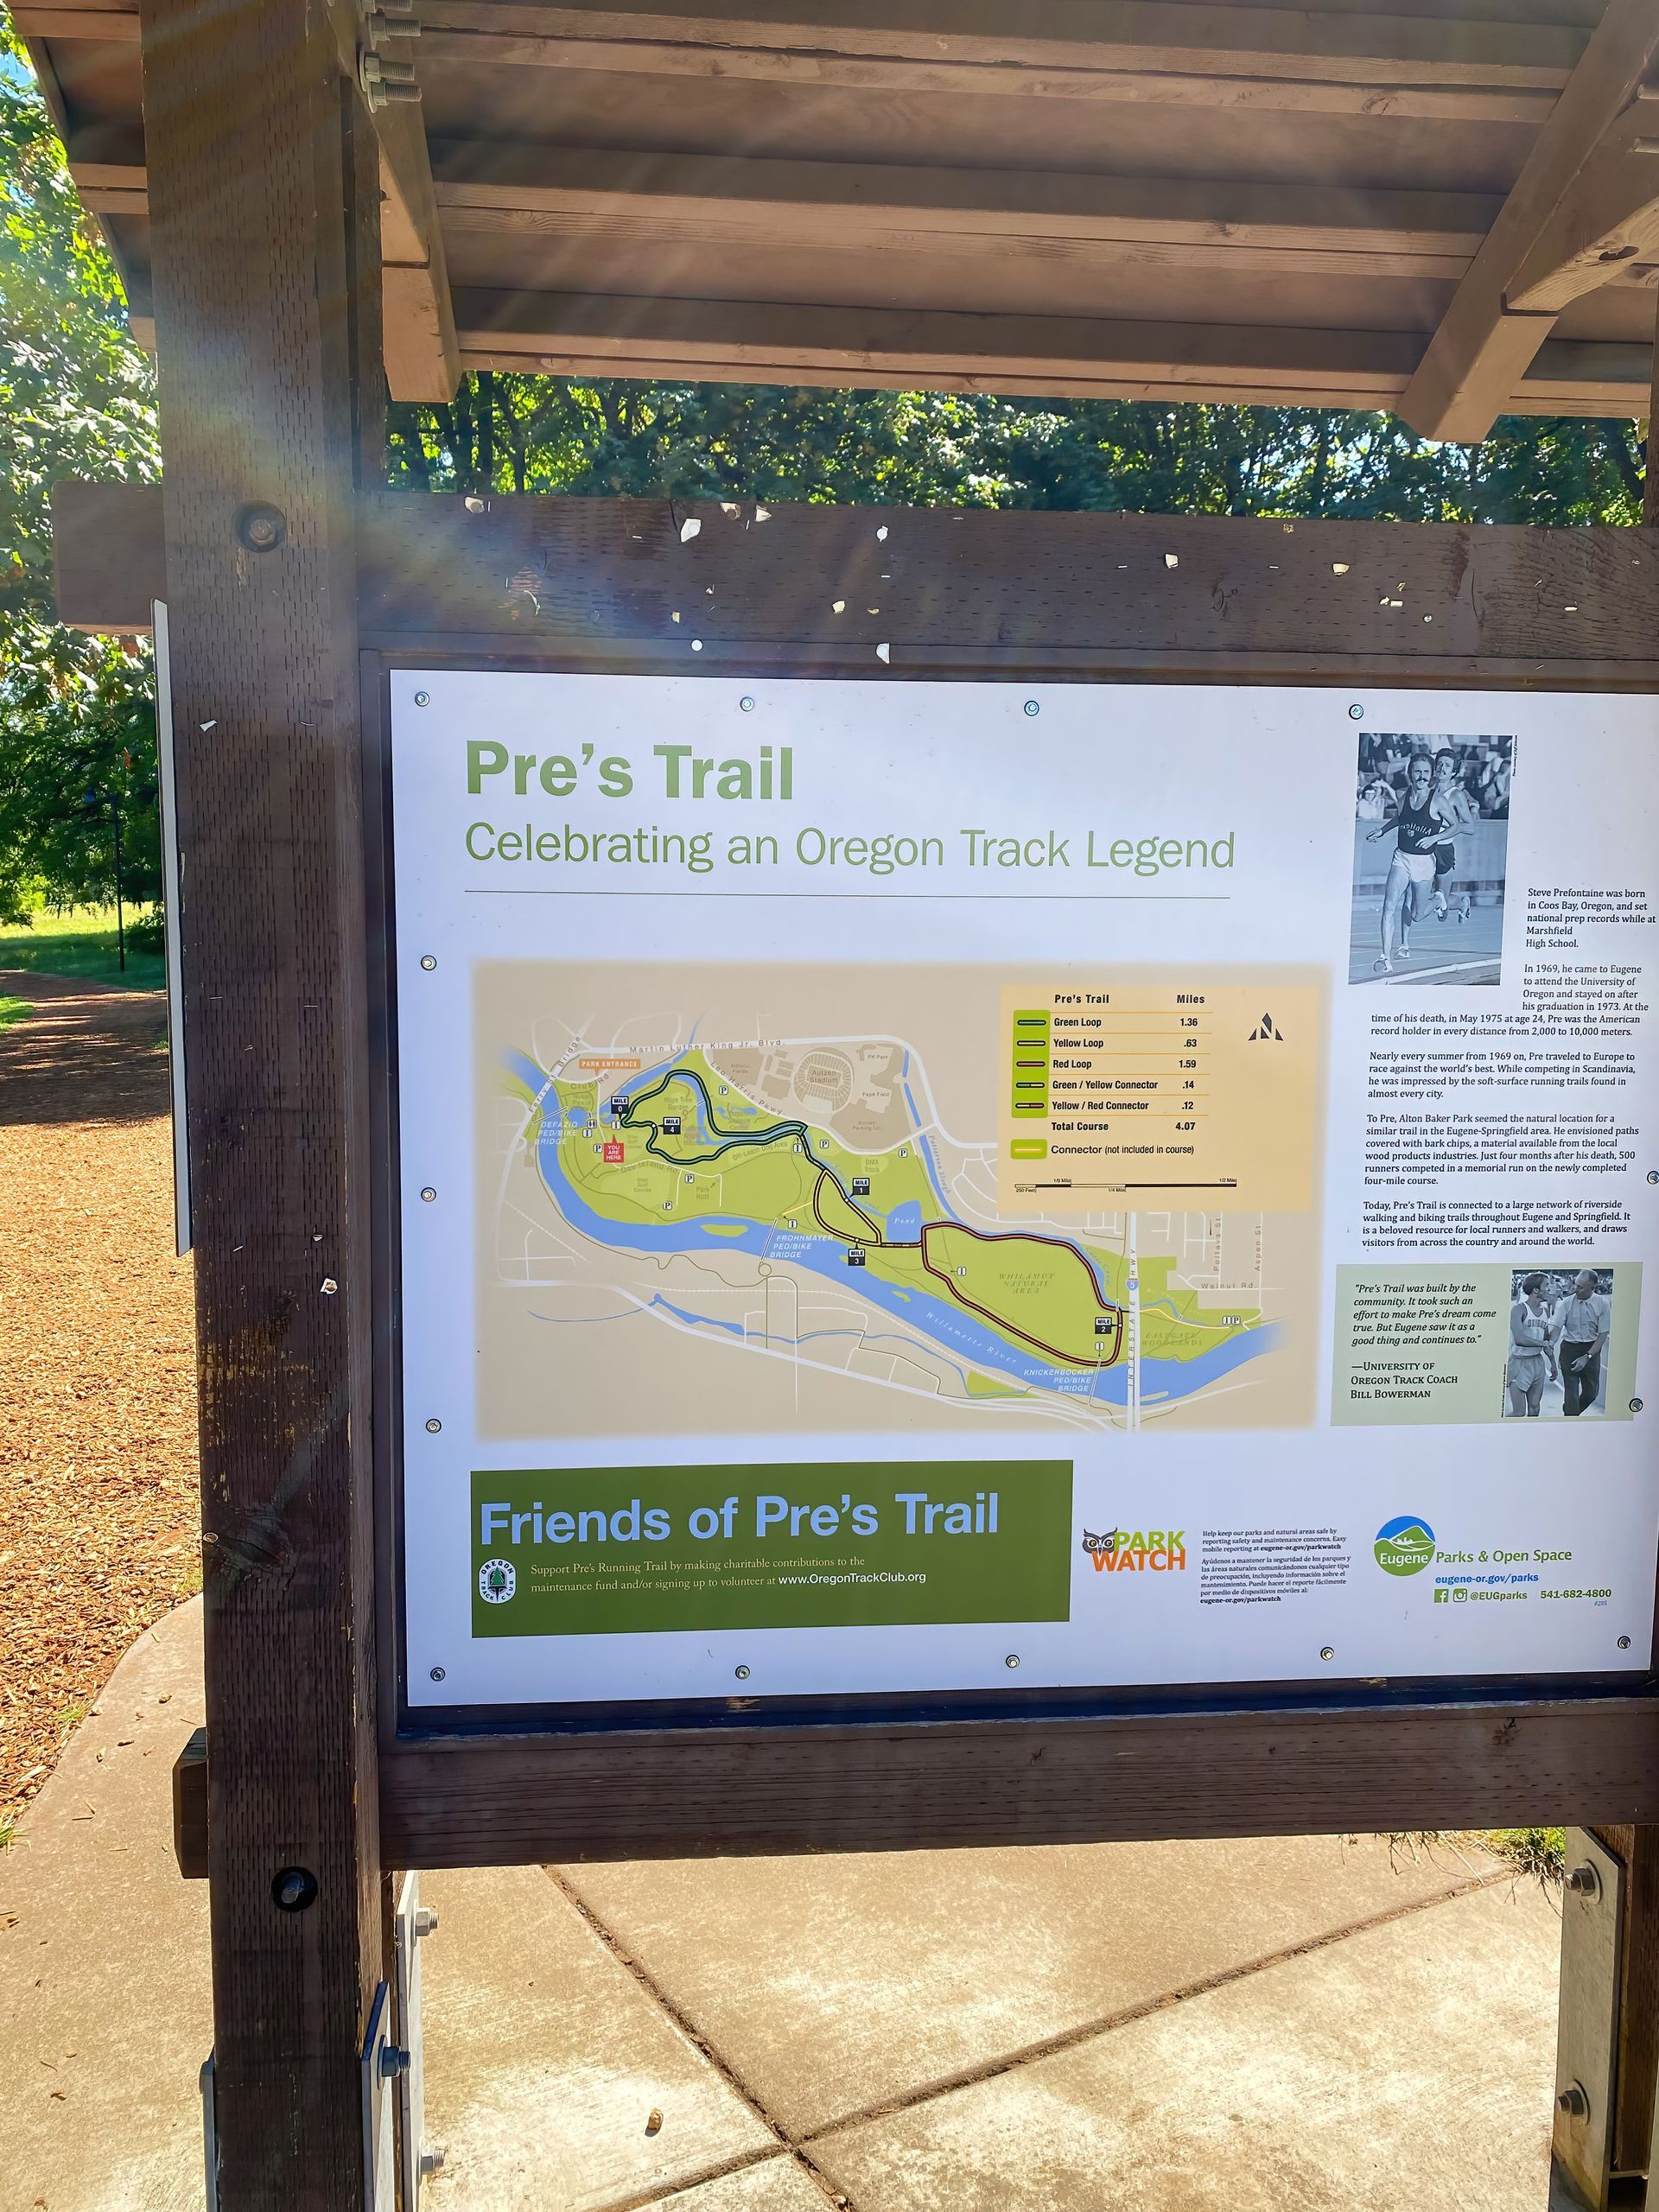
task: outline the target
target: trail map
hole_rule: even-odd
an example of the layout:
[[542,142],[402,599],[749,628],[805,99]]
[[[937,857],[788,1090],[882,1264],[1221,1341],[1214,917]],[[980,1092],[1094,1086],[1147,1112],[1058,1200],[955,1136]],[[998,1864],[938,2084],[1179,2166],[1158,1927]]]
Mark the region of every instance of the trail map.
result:
[[[858,1383],[862,1401],[839,1401],[850,1426],[891,1423],[894,1394],[995,1416],[1013,1410],[1077,1427],[1113,1428],[1169,1419],[1209,1390],[1238,1393],[1281,1342],[1263,1216],[1231,1211],[1103,1211],[1076,1224],[999,1211],[995,1067],[985,1069],[982,1127],[957,1129],[939,1110],[923,1043],[895,1035],[830,1033],[700,1041],[695,1016],[670,1027],[613,1002],[597,1020],[543,1011],[560,989],[545,970],[499,968],[486,1002],[510,1016],[480,1034],[496,1096],[490,1120],[499,1192],[489,1263],[497,1290],[522,1289],[515,1345],[539,1332],[548,1357],[556,1344],[563,1419],[622,1339],[637,1363],[641,1325],[701,1348],[710,1363],[742,1352],[791,1375]],[[741,1370],[706,1380],[741,1404],[749,1387]],[[522,1418],[535,1391],[522,1382],[506,1395]],[[998,1003],[994,981],[983,992],[993,1034]]]

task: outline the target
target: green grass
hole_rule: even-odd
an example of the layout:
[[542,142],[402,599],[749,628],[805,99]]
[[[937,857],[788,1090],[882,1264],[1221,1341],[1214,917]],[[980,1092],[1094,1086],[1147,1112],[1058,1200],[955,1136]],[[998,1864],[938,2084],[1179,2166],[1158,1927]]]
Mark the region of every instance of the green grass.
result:
[[1564,1830],[1560,1827],[1536,1827],[1487,1831],[1482,1839],[1494,1851],[1515,1862],[1522,1869],[1547,1881],[1560,1883],[1564,1878]]
[[[83,978],[90,982],[138,989],[161,988],[165,982],[164,961],[161,954],[128,949],[125,972],[119,969],[115,910],[111,908],[74,908],[60,914],[42,912],[35,916],[31,925],[0,929],[0,970],[10,969]],[[138,910],[128,908],[126,916],[130,923]]]
[[0,994],[0,1031],[26,1019],[33,1009],[27,1001]]

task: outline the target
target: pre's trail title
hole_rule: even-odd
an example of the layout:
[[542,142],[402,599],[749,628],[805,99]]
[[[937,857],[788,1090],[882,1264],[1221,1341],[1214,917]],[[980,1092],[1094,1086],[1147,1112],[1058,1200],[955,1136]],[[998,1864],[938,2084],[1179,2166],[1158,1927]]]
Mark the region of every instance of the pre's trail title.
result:
[[[636,770],[628,758],[614,754],[596,760],[593,745],[582,744],[576,757],[561,753],[512,753],[506,745],[493,741],[472,741],[467,745],[467,791],[475,797],[487,790],[524,797],[538,789],[551,798],[568,798],[584,790],[610,799],[628,798],[635,791]],[[691,746],[663,744],[652,747],[653,788],[663,799],[790,800],[792,797],[793,755],[791,747],[779,747],[775,762],[772,746],[763,744],[755,760],[739,756],[722,760],[696,754]]]
[[[918,827],[832,832],[811,823],[780,835],[757,830],[730,832],[638,823],[628,827],[475,819],[465,830],[466,853],[475,862],[636,872],[679,870],[696,874],[781,867],[785,852],[801,868],[880,875],[957,868],[981,874],[1006,870],[1046,873],[1109,869],[1145,877],[1181,870],[1231,869],[1236,861],[1235,832],[1199,837],[1169,834],[1115,836],[1109,830],[1070,823],[1062,830],[976,824],[930,831]],[[645,766],[617,753],[599,757],[590,743],[565,753],[516,752],[499,741],[474,740],[467,744],[467,796],[503,800],[650,798],[665,804],[724,802],[786,804],[796,801],[796,764],[792,747],[762,745],[754,755],[701,756],[690,744],[655,744]]]

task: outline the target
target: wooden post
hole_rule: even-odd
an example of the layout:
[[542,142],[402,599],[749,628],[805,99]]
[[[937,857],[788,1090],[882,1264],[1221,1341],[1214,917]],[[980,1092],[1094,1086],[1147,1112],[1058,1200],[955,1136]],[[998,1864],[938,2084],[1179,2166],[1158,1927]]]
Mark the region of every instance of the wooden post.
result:
[[355,489],[379,412],[378,194],[375,149],[321,0],[143,0],[142,23],[183,880],[181,916],[200,1347],[213,1951],[220,2212],[348,2212],[364,2200],[359,2041],[383,1962],[373,1673],[366,1070],[354,541]]
[[1656,449],[1656,423],[1659,423],[1659,311],[1656,311],[1655,342],[1651,377],[1644,475],[1643,522],[1648,525],[1659,526],[1659,453]]
[[1623,1940],[1616,1993],[1616,2068],[1611,2167],[1614,2177],[1646,2176],[1650,2169],[1655,2111],[1656,2077],[1659,2071],[1659,1827],[1627,1825],[1594,1827],[1590,1832],[1627,1870]]

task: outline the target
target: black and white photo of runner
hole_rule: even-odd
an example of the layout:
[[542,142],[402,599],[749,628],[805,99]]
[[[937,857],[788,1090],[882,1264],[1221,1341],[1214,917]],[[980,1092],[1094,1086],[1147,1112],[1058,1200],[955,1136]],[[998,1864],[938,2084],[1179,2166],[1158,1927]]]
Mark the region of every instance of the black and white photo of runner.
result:
[[1605,1407],[1606,1355],[1612,1324],[1613,1269],[1545,1268],[1513,1270],[1504,1383],[1505,1418],[1574,1418],[1604,1414]]
[[1350,969],[1350,983],[1497,985],[1500,976],[1513,739],[1453,737],[1423,734],[1365,733],[1358,741]]

